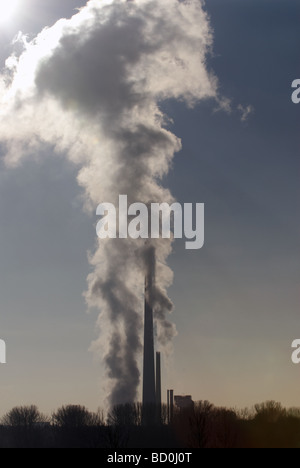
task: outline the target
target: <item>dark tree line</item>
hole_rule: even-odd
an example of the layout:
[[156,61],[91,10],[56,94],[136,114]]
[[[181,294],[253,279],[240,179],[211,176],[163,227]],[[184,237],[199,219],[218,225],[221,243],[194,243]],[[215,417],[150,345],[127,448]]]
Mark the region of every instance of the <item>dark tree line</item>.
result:
[[125,448],[265,448],[298,448],[300,444],[300,409],[285,409],[277,402],[268,402],[256,405],[251,409],[239,411],[223,408],[218,408],[206,401],[200,401],[188,410],[175,409],[172,422],[167,421],[167,408],[163,406],[161,423],[148,427],[143,426],[143,412],[141,403],[115,406],[105,418],[103,411],[92,413],[82,406],[70,405],[60,408],[50,416],[43,415],[36,406],[15,407],[0,420],[0,448],[110,448],[114,449]]

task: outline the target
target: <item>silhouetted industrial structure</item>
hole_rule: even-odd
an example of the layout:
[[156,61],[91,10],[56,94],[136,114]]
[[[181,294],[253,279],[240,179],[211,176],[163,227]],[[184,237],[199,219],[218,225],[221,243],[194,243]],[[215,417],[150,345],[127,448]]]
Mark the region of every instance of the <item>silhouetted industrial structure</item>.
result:
[[[155,284],[154,263],[155,265],[154,251],[150,251],[150,267],[145,279],[144,331],[144,346],[143,369],[143,392],[142,417],[143,425],[150,425],[161,424],[162,420],[162,402],[161,379],[161,356],[160,352],[156,352],[156,362],[155,358],[154,333],[153,314],[153,293]],[[174,390],[168,390],[167,397],[167,419],[169,425],[173,422],[174,414]],[[182,410],[193,408],[194,404],[191,396],[176,396],[175,399],[176,406]]]
[[155,406],[156,402],[155,374],[154,353],[154,341],[153,318],[152,298],[153,278],[152,274],[148,274],[145,283],[145,306],[144,329],[144,352],[143,375],[143,412],[144,410],[143,418],[145,423],[151,423],[150,419],[153,411],[150,407]]
[[157,417],[157,422],[161,424],[161,408],[162,402],[161,393],[162,395],[161,388],[161,356],[160,352],[157,352],[156,355],[156,397]]
[[161,356],[159,352],[156,353],[156,371],[155,368],[154,333],[153,318],[153,289],[155,280],[153,270],[146,276],[145,283],[145,301],[144,334],[144,349],[143,372],[143,425],[151,425],[157,423],[161,423]]
[[167,393],[167,411],[168,417],[167,417],[169,425],[170,424],[171,424],[173,420],[174,412],[174,390],[168,390]]
[[175,403],[175,404],[180,410],[181,411],[185,411],[192,410],[194,407],[194,401],[192,400],[192,396],[188,395],[189,396],[179,396],[179,395],[174,397]]
[[156,415],[156,389],[155,374],[154,351],[154,338],[153,315],[153,290],[154,276],[152,271],[148,273],[145,279],[145,295],[144,328],[144,350],[143,373],[143,423],[146,425],[150,425],[155,423]]

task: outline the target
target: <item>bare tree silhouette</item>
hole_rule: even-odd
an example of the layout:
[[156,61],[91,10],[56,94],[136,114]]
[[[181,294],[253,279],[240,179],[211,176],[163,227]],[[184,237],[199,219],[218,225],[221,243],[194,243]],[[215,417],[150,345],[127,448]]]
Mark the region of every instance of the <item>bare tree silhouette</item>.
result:
[[41,413],[36,406],[22,406],[13,408],[1,419],[0,430],[0,448],[108,448],[112,449],[129,448],[300,448],[300,408],[284,409],[280,403],[269,401],[255,405],[252,409],[239,411],[216,407],[207,401],[200,401],[190,408],[175,408],[172,424],[167,423],[167,411],[162,410],[162,424],[148,425],[143,424],[141,403],[115,406],[110,412],[106,421],[102,411],[94,413],[79,405],[69,405],[61,407],[53,414],[51,419]]
[[189,446],[192,448],[207,448],[210,435],[210,426],[212,415],[214,411],[214,406],[207,401],[198,401],[194,406],[194,408],[189,418],[190,427],[189,438]]
[[19,448],[35,448],[42,445],[41,438],[41,428],[49,423],[49,419],[45,416],[41,414],[36,406],[32,405],[30,406],[25,406],[15,407],[4,416],[1,421],[2,425],[10,429],[10,438],[14,447]]
[[103,437],[104,439],[103,428],[105,425],[103,412],[100,410],[96,413],[89,412],[84,406],[76,405],[67,405],[57,410],[52,416],[52,424],[54,429],[57,446],[72,448],[76,447],[89,448],[99,448],[103,446]]
[[87,410],[84,406],[76,405],[67,405],[69,406],[64,406],[56,411],[52,416],[52,423],[56,426],[64,428],[75,428],[88,427],[99,426],[104,425],[104,419],[103,414],[100,410],[98,413],[92,413]]
[[41,424],[48,422],[47,417],[41,414],[36,406],[32,405],[30,406],[22,406],[14,408],[10,411],[2,418],[1,423],[6,426],[15,427],[32,428],[34,425]]
[[258,420],[273,423],[277,422],[279,418],[286,416],[286,410],[282,407],[281,403],[280,403],[273,401],[269,401],[260,404],[256,404],[254,408],[255,408],[256,414],[255,419]]

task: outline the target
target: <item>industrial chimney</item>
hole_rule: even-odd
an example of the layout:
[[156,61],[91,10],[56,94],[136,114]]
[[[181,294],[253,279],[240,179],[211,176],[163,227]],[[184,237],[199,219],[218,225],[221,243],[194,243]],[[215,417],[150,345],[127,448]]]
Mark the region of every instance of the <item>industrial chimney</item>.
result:
[[153,319],[152,296],[153,281],[154,281],[152,270],[146,277],[145,284],[145,308],[144,331],[144,352],[143,375],[143,423],[146,425],[150,425],[155,423],[155,413],[156,397],[155,376],[154,351],[154,338]]
[[167,408],[168,420],[168,424],[172,424],[174,415],[174,390],[168,390],[167,393]]
[[157,419],[157,423],[161,425],[162,420],[161,415],[162,417],[162,412],[161,403],[162,405],[161,396],[161,356],[160,352],[157,352],[156,355],[156,401]]

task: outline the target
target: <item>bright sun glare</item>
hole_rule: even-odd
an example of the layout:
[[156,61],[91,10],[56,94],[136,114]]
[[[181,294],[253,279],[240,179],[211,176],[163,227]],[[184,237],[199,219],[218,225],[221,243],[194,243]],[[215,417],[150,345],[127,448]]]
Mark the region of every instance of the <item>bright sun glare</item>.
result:
[[20,0],[0,0],[0,23],[10,22],[13,18],[15,13],[16,12],[20,2]]

